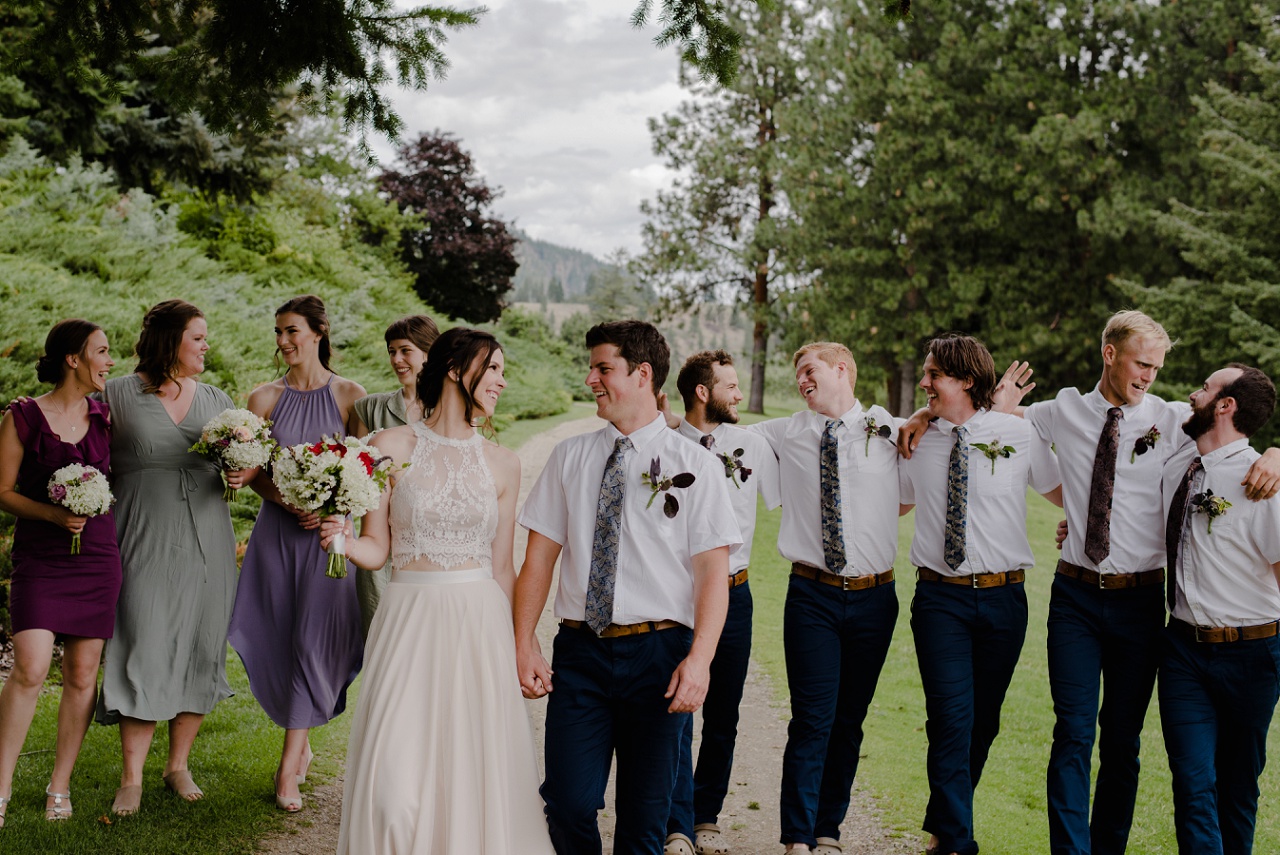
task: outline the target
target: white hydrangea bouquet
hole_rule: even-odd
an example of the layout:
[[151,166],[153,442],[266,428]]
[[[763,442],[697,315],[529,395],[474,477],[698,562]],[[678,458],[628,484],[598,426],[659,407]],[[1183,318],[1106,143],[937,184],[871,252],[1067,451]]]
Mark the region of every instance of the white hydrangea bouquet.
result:
[[217,463],[224,472],[224,501],[231,501],[235,491],[226,482],[225,472],[265,466],[271,459],[277,444],[270,434],[271,421],[263,419],[247,409],[227,409],[213,418],[203,427],[200,440],[187,449]]
[[[390,480],[393,464],[391,458],[379,456],[376,449],[356,437],[335,438],[324,437],[320,442],[281,448],[274,464],[273,481],[286,504],[324,516],[360,516],[379,507],[381,495]],[[343,578],[346,574],[346,537],[339,533],[329,545],[326,575],[332,578]]]
[[[79,516],[91,517],[107,513],[111,510],[115,500],[110,488],[106,475],[94,467],[77,464],[71,464],[55,471],[48,484],[48,495],[53,504],[60,506]],[[81,533],[76,533],[72,536],[71,555],[81,554]]]

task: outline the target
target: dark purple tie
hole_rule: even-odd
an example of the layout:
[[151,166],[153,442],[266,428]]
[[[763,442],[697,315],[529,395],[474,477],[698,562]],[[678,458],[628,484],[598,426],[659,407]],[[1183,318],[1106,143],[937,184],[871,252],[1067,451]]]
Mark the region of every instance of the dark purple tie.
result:
[[709,450],[711,449],[715,441],[714,437],[710,434],[702,435],[699,440],[700,444],[705,448]]
[[1085,554],[1095,565],[1099,565],[1109,554],[1111,550],[1109,526],[1119,439],[1119,422],[1123,412],[1118,406],[1108,409],[1107,418],[1099,439],[1093,467],[1087,514],[1087,524],[1085,538]]
[[1170,507],[1166,527],[1166,548],[1167,560],[1166,577],[1168,606],[1171,614],[1175,603],[1175,597],[1178,555],[1189,498],[1190,486],[1194,476],[1201,469],[1201,458],[1196,456],[1190,464],[1175,493]]

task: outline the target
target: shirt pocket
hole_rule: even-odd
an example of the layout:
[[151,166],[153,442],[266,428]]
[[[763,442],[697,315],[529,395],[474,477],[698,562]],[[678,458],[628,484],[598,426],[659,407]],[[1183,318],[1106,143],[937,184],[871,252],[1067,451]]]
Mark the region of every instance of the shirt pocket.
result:
[[969,476],[971,485],[979,495],[996,496],[1008,494],[1012,490],[1014,469],[1016,465],[1011,458],[998,457],[993,461],[980,451],[969,454]]

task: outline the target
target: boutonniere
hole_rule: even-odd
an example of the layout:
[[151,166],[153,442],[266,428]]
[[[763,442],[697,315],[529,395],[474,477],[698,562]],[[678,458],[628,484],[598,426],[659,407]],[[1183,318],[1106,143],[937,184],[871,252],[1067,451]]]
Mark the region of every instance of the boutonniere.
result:
[[645,508],[650,508],[659,493],[665,493],[663,511],[668,518],[673,518],[678,514],[679,504],[675,496],[669,492],[673,487],[682,489],[690,486],[696,480],[694,475],[688,472],[680,473],[673,476],[664,476],[661,472],[660,458],[656,457],[651,460],[649,471],[642,474],[642,481],[651,488],[652,494]]
[[1203,513],[1208,517],[1207,533],[1211,534],[1213,521],[1217,518],[1224,515],[1233,504],[1219,496],[1214,496],[1212,489],[1193,495],[1190,502],[1194,512]]
[[[744,466],[742,459],[745,449],[739,448],[730,453],[721,453],[717,455],[724,465],[726,477],[730,479],[737,489],[741,489],[741,484],[746,482],[753,469]],[[739,477],[734,479],[735,471]]]
[[1015,448],[1011,446],[1001,445],[1000,440],[998,438],[989,443],[972,443],[973,447],[979,449],[991,462],[991,466],[992,474],[994,475],[996,462],[997,458],[1008,458],[1016,452]]
[[865,419],[864,433],[866,434],[866,439],[864,445],[864,456],[869,456],[869,447],[870,439],[876,436],[888,439],[891,435],[892,431],[888,425],[878,425],[874,417],[869,415]]
[[1161,437],[1160,432],[1154,424],[1148,431],[1136,440],[1131,456],[1131,464],[1136,463],[1136,456],[1141,456],[1154,447]]

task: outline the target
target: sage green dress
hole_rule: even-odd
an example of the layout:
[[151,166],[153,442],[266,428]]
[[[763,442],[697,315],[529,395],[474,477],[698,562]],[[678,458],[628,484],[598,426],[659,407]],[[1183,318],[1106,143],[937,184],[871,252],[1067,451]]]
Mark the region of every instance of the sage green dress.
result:
[[[371,433],[388,428],[406,425],[409,419],[402,392],[398,390],[390,392],[371,394],[355,402],[354,407],[356,414]],[[372,571],[358,570],[356,580],[356,589],[361,612],[362,630],[366,639],[383,592],[391,577],[392,572],[390,558],[381,570]]]
[[183,712],[208,714],[218,702],[233,695],[225,675],[227,633],[237,581],[236,544],[218,465],[186,450],[199,439],[204,424],[234,404],[223,391],[202,383],[196,386],[194,403],[181,423],[175,425],[156,395],[143,393],[141,378],[135,374],[107,381],[103,398],[110,408],[112,424],[112,485],[117,501],[114,512],[120,550],[123,582],[117,607],[115,635],[106,645],[103,683],[96,718],[102,724],[116,724],[122,716],[148,721],[166,721]]

